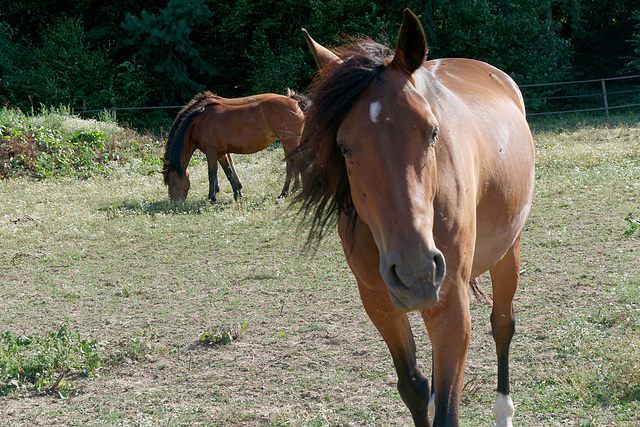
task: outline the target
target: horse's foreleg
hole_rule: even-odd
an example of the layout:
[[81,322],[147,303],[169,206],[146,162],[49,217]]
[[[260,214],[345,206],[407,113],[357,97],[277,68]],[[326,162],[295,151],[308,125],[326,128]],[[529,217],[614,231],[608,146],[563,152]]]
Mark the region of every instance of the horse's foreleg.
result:
[[289,194],[291,180],[294,179],[293,191],[297,190],[299,186],[299,174],[295,172],[296,168],[294,166],[295,162],[303,161],[300,155],[290,156],[289,155],[299,144],[299,137],[285,139],[281,140],[286,161],[286,175],[285,182],[280,198],[285,197]]
[[493,290],[493,306],[491,317],[492,334],[495,340],[498,365],[497,397],[494,407],[494,412],[497,427],[511,427],[515,409],[510,395],[509,378],[509,347],[515,331],[515,315],[512,303],[518,285],[520,265],[520,242],[519,238],[499,263],[490,270]]
[[471,327],[466,283],[462,285],[455,285],[446,292],[439,305],[432,309],[421,312],[428,330],[432,345],[433,361],[433,379],[434,403],[433,426],[449,426],[454,427],[459,425],[459,411],[466,359],[470,339]]
[[228,154],[218,160],[221,165],[225,174],[231,185],[234,193],[234,200],[238,200],[238,197],[243,197],[240,190],[239,183],[236,179],[237,174],[235,174],[235,170],[232,166],[232,161],[231,156]]
[[378,330],[388,347],[398,376],[397,388],[403,401],[411,413],[415,426],[429,426],[428,411],[430,392],[428,379],[420,372],[416,360],[416,347],[407,314],[396,309],[386,293],[373,291],[358,280],[360,293],[366,312]]
[[390,351],[398,377],[398,389],[401,397],[411,412],[414,422],[416,426],[429,426],[427,415],[427,408],[429,401],[429,384],[427,378],[419,371],[416,361],[416,351],[414,339],[406,313],[399,310],[392,303],[386,290],[386,286],[379,272],[379,253],[369,229],[362,221],[358,220],[353,233],[349,228],[349,220],[343,215],[339,222],[338,227],[344,251],[349,265],[357,280],[361,298],[365,309],[369,317],[383,338]]
[[219,187],[217,175],[217,160],[216,156],[212,155],[207,155],[208,173],[209,184],[209,188],[208,199],[212,202],[216,202],[216,195],[219,191]]

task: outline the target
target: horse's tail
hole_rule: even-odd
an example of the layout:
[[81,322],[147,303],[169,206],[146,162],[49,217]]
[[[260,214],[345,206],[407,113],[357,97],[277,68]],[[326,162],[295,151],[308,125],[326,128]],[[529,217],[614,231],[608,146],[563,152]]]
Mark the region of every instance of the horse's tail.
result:
[[472,280],[469,284],[469,286],[475,297],[478,299],[482,296],[488,304],[488,305],[492,307],[493,306],[493,302],[491,298],[480,286],[480,277],[476,277],[476,278]]
[[[169,166],[173,167],[180,177],[184,172],[181,165],[180,159],[186,134],[193,120],[205,111],[207,106],[218,103],[218,101],[214,98],[210,92],[206,91],[195,96],[178,114],[169,132],[165,149],[165,153],[164,157],[166,165],[165,170]],[[165,183],[169,175],[165,172]]]
[[296,92],[288,88],[287,89],[287,96],[292,99],[298,101],[298,104],[303,113],[306,113],[311,106],[311,100],[310,98],[306,96]]

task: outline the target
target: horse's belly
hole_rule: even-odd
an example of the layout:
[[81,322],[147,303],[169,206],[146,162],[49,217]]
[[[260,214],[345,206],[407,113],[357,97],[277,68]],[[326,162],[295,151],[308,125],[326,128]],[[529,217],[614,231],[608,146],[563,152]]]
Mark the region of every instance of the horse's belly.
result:
[[510,213],[505,211],[506,218],[486,217],[479,215],[476,227],[476,239],[472,272],[472,277],[476,277],[492,268],[500,261],[517,240],[524,226],[530,210],[531,204],[531,198],[522,204],[519,210]]

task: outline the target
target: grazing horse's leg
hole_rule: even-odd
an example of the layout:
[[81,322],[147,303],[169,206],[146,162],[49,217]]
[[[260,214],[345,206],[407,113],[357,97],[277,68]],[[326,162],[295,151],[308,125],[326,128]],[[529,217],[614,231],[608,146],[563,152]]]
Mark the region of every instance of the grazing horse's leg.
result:
[[497,427],[511,427],[515,409],[510,395],[509,382],[509,347],[515,331],[515,315],[512,303],[518,285],[520,265],[520,240],[519,236],[515,243],[499,263],[490,270],[494,297],[491,319],[492,332],[496,346],[498,366],[497,397],[494,407],[494,412]]
[[[224,157],[226,157],[233,174],[234,179],[237,185],[239,192],[243,187],[243,185],[239,177],[235,168],[235,164],[231,155],[232,154],[228,154]],[[239,196],[243,196],[240,193]]]
[[284,198],[288,196],[289,192],[290,184],[293,174],[293,160],[290,158],[286,158],[286,176],[284,185],[280,195],[279,194],[278,198]]
[[219,186],[218,182],[217,173],[218,160],[216,155],[212,154],[206,153],[208,168],[209,188],[208,199],[212,202],[216,202],[216,195],[219,190]]
[[237,174],[234,174],[234,168],[232,168],[231,163],[232,163],[231,156],[228,154],[218,160],[221,165],[225,174],[231,185],[234,193],[234,200],[238,200],[238,197],[242,197],[238,181],[236,179]]
[[[284,185],[281,193],[279,198],[283,198],[288,196],[289,192],[290,184],[294,174],[294,163],[296,159],[288,155],[297,147],[299,140],[298,136],[294,138],[282,138],[281,141],[285,157],[286,165],[286,176]],[[294,185],[294,189],[297,189],[299,179],[297,173],[296,175]],[[297,158],[300,156],[296,156]]]
[[466,358],[470,339],[471,327],[468,299],[468,286],[463,278],[458,284],[449,284],[449,288],[442,292],[440,301],[435,308],[421,311],[431,341],[433,357],[433,389],[435,393],[435,412],[433,420],[433,426],[459,426],[459,408],[463,382]]
[[386,286],[379,272],[379,253],[368,226],[358,220],[353,234],[348,226],[348,219],[342,215],[338,227],[344,251],[349,265],[356,278],[361,298],[366,312],[389,348],[398,377],[398,390],[402,399],[411,412],[415,425],[428,427],[427,408],[430,394],[428,380],[418,369],[416,361],[416,351],[415,344],[408,318],[406,313],[397,309],[392,303],[386,290]]

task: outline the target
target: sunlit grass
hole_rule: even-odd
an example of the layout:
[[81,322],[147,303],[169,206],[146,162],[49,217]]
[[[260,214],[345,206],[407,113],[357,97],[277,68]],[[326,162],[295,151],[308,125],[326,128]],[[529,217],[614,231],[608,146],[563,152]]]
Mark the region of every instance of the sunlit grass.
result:
[[[277,199],[285,176],[280,147],[247,156],[234,156],[246,197],[235,203],[229,183],[220,173],[221,194],[216,203],[207,202],[208,180],[204,157],[197,153],[191,166],[191,189],[186,202],[170,203],[160,174],[141,172],[139,157],[115,165],[108,174],[79,179],[68,175],[39,180],[23,176],[0,181],[0,238],[4,246],[0,256],[0,332],[31,336],[68,325],[71,329],[104,344],[99,378],[76,380],[77,389],[87,394],[69,404],[33,402],[26,395],[9,422],[35,425],[47,422],[41,414],[56,410],[60,424],[185,425],[333,426],[338,425],[409,426],[412,421],[396,390],[396,378],[389,352],[364,312],[335,232],[331,232],[316,254],[301,255],[306,234],[285,201]],[[523,237],[521,282],[514,305],[518,320],[511,356],[512,391],[517,410],[514,424],[537,426],[638,425],[640,314],[639,232],[624,235],[631,225],[624,217],[640,218],[640,159],[637,123],[621,125],[565,126],[535,130],[537,161],[535,200]],[[471,299],[473,329],[461,414],[464,426],[482,426],[495,424],[491,409],[495,395],[496,365],[487,304]],[[421,318],[411,315],[421,368],[430,376],[430,346]],[[242,325],[242,337],[220,346],[201,342],[207,333],[216,343],[230,325]],[[482,285],[490,292],[489,278]]]

